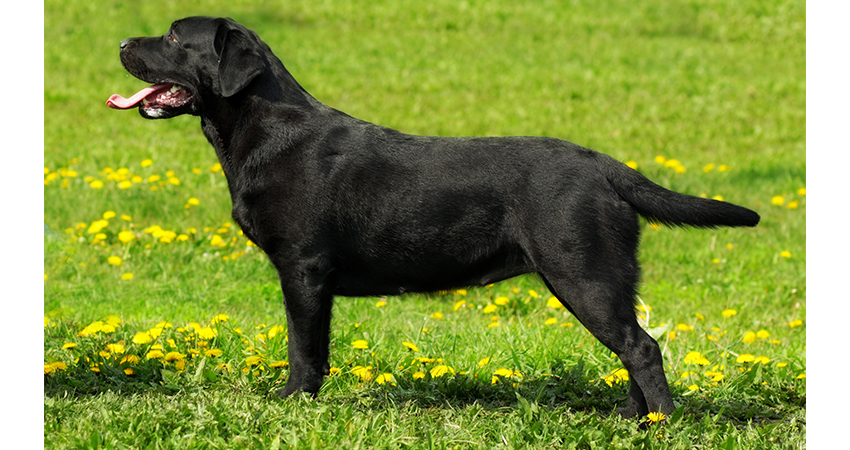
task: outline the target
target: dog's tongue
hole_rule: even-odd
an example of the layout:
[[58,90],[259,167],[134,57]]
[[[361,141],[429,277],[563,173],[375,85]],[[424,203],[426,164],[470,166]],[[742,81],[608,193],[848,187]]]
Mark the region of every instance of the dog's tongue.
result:
[[168,84],[161,84],[157,85],[154,85],[141,90],[128,99],[116,94],[110,96],[106,103],[107,106],[116,109],[128,109],[137,106],[142,100],[163,90],[169,89],[174,85]]

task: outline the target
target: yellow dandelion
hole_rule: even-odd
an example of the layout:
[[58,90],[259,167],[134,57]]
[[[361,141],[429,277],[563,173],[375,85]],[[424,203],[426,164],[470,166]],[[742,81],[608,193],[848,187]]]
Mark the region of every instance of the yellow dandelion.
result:
[[757,337],[761,339],[767,339],[770,335],[770,333],[765,330],[761,329],[763,330],[759,330],[756,334]]
[[703,356],[700,352],[694,351],[690,351],[684,359],[684,363],[690,363],[700,365],[706,365],[710,364],[709,360]]
[[498,306],[504,306],[508,304],[509,303],[509,299],[507,297],[501,296],[494,299],[493,303]]
[[445,365],[437,365],[430,370],[431,378],[438,378],[444,375],[449,374],[454,375],[455,373],[454,369],[449,366]]
[[245,362],[247,366],[253,366],[257,365],[262,361],[265,359],[261,356],[259,356],[255,355],[255,356],[246,357]]
[[755,342],[757,338],[755,333],[751,331],[747,331],[749,332],[746,332],[742,340],[745,343],[751,343]]
[[434,319],[443,319],[443,314],[439,312],[436,312],[430,315],[430,317]]
[[212,324],[217,324],[225,322],[230,318],[227,314],[219,314],[214,317],[211,321]]
[[402,345],[414,352],[419,352],[419,350],[416,345],[410,342],[402,342]]
[[352,368],[351,373],[359,377],[363,381],[370,381],[373,377],[372,366],[361,366],[359,365]]
[[422,379],[425,377],[425,373],[420,371],[416,372],[412,375],[413,379]]
[[103,182],[99,180],[94,180],[88,185],[92,188],[95,189],[99,189],[103,187]]
[[206,327],[196,330],[199,338],[206,340],[210,340],[215,338],[218,334],[217,330],[213,329],[210,327]]
[[564,309],[564,307],[562,303],[556,297],[552,296],[547,301],[547,307],[555,309]]
[[122,264],[122,260],[120,257],[116,256],[110,256],[107,260],[110,265],[119,266]]
[[128,281],[133,279],[133,274],[131,273],[124,273],[123,275],[122,273],[121,279],[125,281]]
[[68,343],[63,344],[62,349],[68,350],[77,347],[77,344],[72,342],[68,342]]
[[781,257],[786,258],[791,258],[792,255],[791,254],[789,251],[782,251],[780,254]]
[[204,356],[211,357],[217,357],[222,355],[223,351],[219,349],[209,349],[204,352]]
[[656,163],[660,164],[664,164],[666,160],[667,159],[663,156],[659,155],[654,158],[654,159]]
[[555,318],[549,318],[543,323],[546,325],[552,325],[557,323],[557,319]]
[[788,325],[792,328],[800,326],[803,324],[803,321],[799,319],[794,319],[796,320],[792,320]]
[[721,315],[722,314],[724,318],[729,318],[737,314],[737,311],[733,309],[727,309],[723,311],[722,311]]
[[125,244],[135,239],[135,235],[132,232],[124,230],[126,231],[121,231],[118,235],[118,239],[123,243]]
[[279,360],[281,361],[276,361],[269,364],[269,367],[274,368],[283,368],[288,366],[289,365],[287,361]]
[[105,347],[110,353],[117,354],[121,354],[125,352],[125,349],[123,345],[119,344],[109,344]]
[[379,301],[374,305],[377,307],[382,307],[387,305],[387,302],[385,301]]
[[703,171],[707,173],[708,172],[712,172],[710,171],[714,170],[715,166],[714,164],[707,164],[707,165],[703,167]]
[[479,367],[483,367],[490,363],[491,358],[489,357],[485,357],[478,361],[478,363],[477,363]]
[[638,169],[638,164],[634,161],[630,160],[625,163],[629,168],[636,170]]
[[388,383],[394,386],[395,386],[395,380],[394,376],[390,373],[382,373],[375,379],[376,383],[381,384]]
[[662,421],[666,419],[666,415],[660,412],[650,412],[646,417],[648,422],[655,423]]
[[166,361],[172,362],[181,360],[185,359],[187,355],[176,351],[171,351],[173,352],[168,352],[165,356]]
[[751,354],[741,354],[736,358],[736,362],[739,363],[746,363],[755,361],[756,358]]
[[494,304],[488,304],[488,305],[484,307],[482,311],[486,314],[490,314],[498,310],[498,306],[497,306]]
[[466,304],[466,302],[465,300],[461,300],[456,302],[455,302],[453,306],[453,311],[456,311],[462,307]]
[[159,359],[164,358],[164,354],[161,350],[157,349],[153,350],[150,350],[146,355],[146,359]]
[[677,325],[677,329],[680,331],[692,331],[693,329],[694,328],[686,324],[681,323]]
[[367,341],[360,339],[362,340],[356,340],[351,343],[352,346],[356,349],[368,349],[369,345]]

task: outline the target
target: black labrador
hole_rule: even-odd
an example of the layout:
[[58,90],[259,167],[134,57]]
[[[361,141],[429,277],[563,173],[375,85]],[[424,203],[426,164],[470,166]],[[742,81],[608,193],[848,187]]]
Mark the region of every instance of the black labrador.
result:
[[328,370],[331,311],[334,296],[379,296],[485,285],[526,273],[538,273],[550,290],[589,331],[620,358],[630,375],[631,389],[623,416],[642,416],[650,412],[672,413],[675,408],[666,380],[659,345],[637,324],[634,303],[639,276],[637,255],[640,228],[638,217],[675,226],[755,226],[760,220],[758,213],[729,203],[680,194],[661,187],[611,157],[563,140],[535,137],[430,137],[409,135],[350,117],[319,102],[304,90],[256,33],[227,18],[191,17],[174,22],[165,36],[124,39],[119,46],[122,65],[134,76],[153,85],[129,99],[114,94],[106,104],[117,109],[137,108],[145,118],[168,118],[183,114],[197,115],[226,175],[233,205],[233,217],[247,236],[267,254],[279,273],[287,314],[290,375],[280,397],[298,392],[317,393]]

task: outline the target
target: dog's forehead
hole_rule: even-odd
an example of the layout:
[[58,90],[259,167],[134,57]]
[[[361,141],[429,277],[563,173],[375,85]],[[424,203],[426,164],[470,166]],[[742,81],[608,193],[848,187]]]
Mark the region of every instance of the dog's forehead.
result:
[[193,32],[197,32],[215,30],[217,26],[223,19],[218,19],[210,17],[197,16],[193,17],[187,17],[173,22],[170,29],[174,31]]

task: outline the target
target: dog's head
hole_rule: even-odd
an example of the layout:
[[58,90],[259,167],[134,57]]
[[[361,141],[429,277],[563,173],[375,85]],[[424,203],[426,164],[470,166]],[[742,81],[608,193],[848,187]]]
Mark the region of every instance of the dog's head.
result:
[[267,69],[268,64],[261,50],[265,47],[254,33],[231,19],[203,17],[189,17],[173,23],[167,33],[160,37],[145,37],[131,38],[121,41],[120,57],[123,65],[130,74],[153,85],[140,91],[128,99],[115,94],[109,98],[106,105],[118,109],[129,109],[138,106],[141,116],[148,118],[168,118],[183,114],[202,115],[205,103],[214,103],[218,99],[233,97],[250,85],[253,80]]

